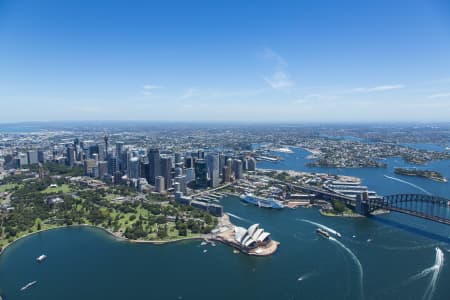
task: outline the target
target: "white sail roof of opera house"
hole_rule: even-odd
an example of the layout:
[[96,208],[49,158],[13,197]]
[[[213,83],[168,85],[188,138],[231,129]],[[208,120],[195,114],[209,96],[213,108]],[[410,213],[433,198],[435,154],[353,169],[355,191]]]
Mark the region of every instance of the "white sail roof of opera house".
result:
[[264,229],[259,227],[261,225],[257,224],[253,224],[247,229],[243,227],[235,226],[234,230],[235,232],[235,239],[237,242],[245,247],[249,247],[250,246],[256,242],[262,242],[266,241],[269,237],[270,233],[264,231]]

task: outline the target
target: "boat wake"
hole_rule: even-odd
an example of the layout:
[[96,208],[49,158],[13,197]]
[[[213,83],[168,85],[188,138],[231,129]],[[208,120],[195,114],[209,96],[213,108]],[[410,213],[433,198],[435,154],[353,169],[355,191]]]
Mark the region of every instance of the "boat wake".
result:
[[335,230],[326,226],[322,224],[318,223],[305,219],[297,219],[300,221],[306,222],[319,227],[334,235],[338,237],[341,237],[341,234]]
[[298,281],[303,281],[308,279],[316,275],[318,273],[314,271],[311,272],[308,272],[300,276],[297,280]]
[[434,265],[421,271],[421,272],[411,277],[408,281],[408,283],[425,277],[431,273],[431,279],[423,296],[422,300],[431,300],[433,296],[436,289],[438,279],[441,271],[444,264],[444,252],[439,248],[437,247],[435,248],[436,252],[435,261]]
[[250,220],[246,219],[231,213],[227,212],[226,214],[236,219],[243,221],[243,222],[252,223]]
[[330,237],[329,240],[333,241],[348,253],[357,266],[359,275],[359,281],[360,295],[359,299],[363,299],[364,298],[363,287],[363,268],[359,260],[355,254],[347,247],[338,240],[332,237]]
[[407,181],[394,177],[388,176],[389,175],[384,175],[384,177],[392,180],[406,184],[411,186],[429,195],[433,195],[432,194],[423,188],[417,185]]

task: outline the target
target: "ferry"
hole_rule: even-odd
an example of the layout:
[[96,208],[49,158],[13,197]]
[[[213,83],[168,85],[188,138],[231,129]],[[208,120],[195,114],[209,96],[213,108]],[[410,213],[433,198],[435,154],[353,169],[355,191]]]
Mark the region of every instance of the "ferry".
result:
[[43,254],[44,255],[41,255],[38,257],[36,259],[37,262],[41,262],[45,260],[47,257],[47,256]]
[[280,209],[284,207],[283,203],[280,201],[276,200],[273,198],[266,198],[258,197],[254,195],[249,193],[250,194],[241,195],[241,200],[248,203],[256,205],[260,207],[269,208]]
[[29,283],[24,286],[20,289],[20,291],[24,291],[30,287],[36,284],[37,282],[38,281],[33,281]]
[[316,233],[328,239],[330,238],[330,236],[328,232],[320,228],[317,228],[316,231]]

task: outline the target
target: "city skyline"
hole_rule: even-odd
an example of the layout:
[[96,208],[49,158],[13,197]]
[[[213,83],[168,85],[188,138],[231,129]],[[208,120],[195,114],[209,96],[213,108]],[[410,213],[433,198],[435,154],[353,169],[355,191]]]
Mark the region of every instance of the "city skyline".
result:
[[450,5],[444,1],[399,1],[394,4],[387,0],[373,3],[319,1],[312,3],[289,1],[281,3],[265,1],[257,5],[226,2],[212,4],[201,2],[160,4],[137,1],[128,6],[120,2],[60,3],[53,1],[34,3],[3,1],[0,6],[0,98],[4,115],[1,122],[84,120],[102,120],[276,122],[388,122],[397,121],[442,122],[450,118],[450,20]]

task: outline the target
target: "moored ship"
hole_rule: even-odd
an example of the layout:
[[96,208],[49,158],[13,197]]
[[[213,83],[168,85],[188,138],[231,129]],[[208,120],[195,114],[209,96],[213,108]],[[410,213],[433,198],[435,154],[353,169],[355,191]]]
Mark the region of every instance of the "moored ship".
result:
[[280,201],[273,198],[268,198],[258,197],[252,194],[246,194],[241,196],[242,201],[256,205],[260,207],[269,208],[280,209],[284,207],[283,203]]

